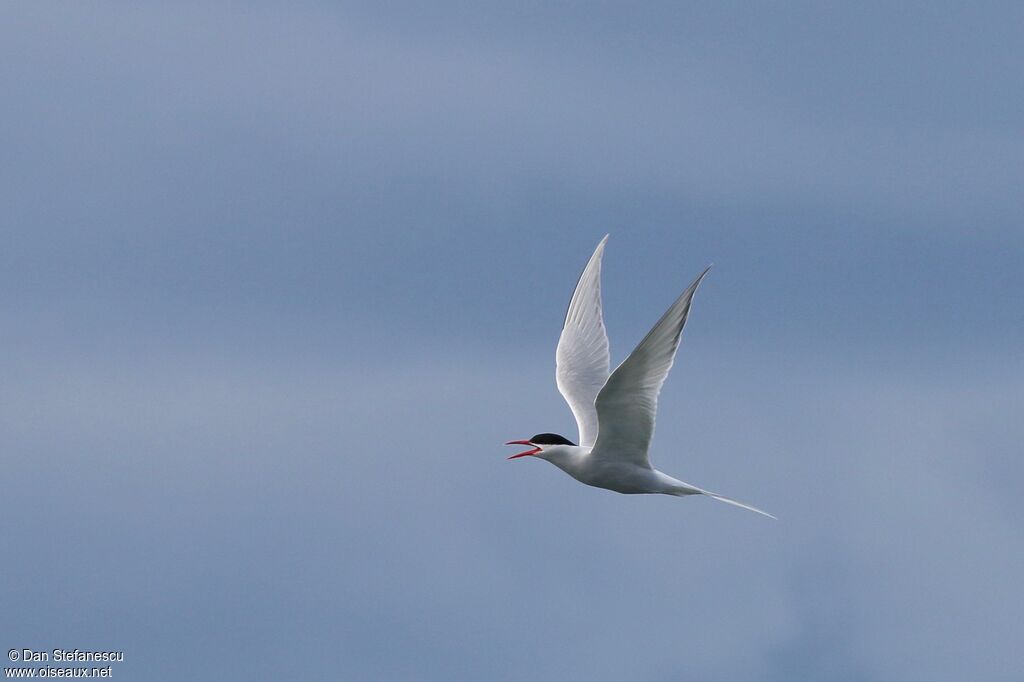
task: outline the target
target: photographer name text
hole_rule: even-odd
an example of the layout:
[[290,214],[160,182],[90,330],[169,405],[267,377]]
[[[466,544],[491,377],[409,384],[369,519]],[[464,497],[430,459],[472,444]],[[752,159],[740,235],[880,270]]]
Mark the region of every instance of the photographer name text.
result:
[[9,654],[10,661],[39,662],[124,662],[124,651],[97,651],[74,649],[70,650],[58,648],[46,651],[25,648],[23,649],[10,649]]

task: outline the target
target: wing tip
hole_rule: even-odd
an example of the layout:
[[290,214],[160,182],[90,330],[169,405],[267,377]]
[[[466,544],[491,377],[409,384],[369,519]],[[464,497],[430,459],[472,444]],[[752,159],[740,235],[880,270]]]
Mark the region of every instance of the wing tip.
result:
[[576,308],[576,303],[581,292],[581,288],[588,275],[595,278],[595,286],[597,290],[598,301],[600,301],[600,273],[605,245],[610,235],[610,232],[599,242],[580,275],[578,279],[563,319],[563,329],[569,324],[570,320],[578,316],[573,314]]

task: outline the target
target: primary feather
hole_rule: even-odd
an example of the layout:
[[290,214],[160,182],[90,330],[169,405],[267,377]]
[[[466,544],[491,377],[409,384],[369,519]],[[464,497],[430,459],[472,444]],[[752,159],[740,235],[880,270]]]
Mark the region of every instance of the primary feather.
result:
[[630,355],[611,375],[597,396],[596,407],[600,430],[592,455],[596,458],[626,460],[638,465],[649,467],[648,451],[654,430],[659,393],[672,366],[695,292],[708,271],[710,266],[695,280],[671,306]]
[[598,415],[595,406],[596,398],[609,377],[609,344],[603,320],[600,284],[601,263],[607,235],[599,244],[580,277],[568,308],[556,352],[556,384],[573,413],[578,425],[580,446],[592,447],[598,435]]

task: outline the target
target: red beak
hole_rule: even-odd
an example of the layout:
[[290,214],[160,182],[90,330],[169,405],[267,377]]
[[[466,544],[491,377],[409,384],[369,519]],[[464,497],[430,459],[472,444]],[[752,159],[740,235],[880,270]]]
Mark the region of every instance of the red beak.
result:
[[534,455],[542,450],[527,440],[514,440],[506,443],[506,445],[512,445],[512,444],[533,446],[534,449],[522,452],[508,457],[509,460],[531,455]]

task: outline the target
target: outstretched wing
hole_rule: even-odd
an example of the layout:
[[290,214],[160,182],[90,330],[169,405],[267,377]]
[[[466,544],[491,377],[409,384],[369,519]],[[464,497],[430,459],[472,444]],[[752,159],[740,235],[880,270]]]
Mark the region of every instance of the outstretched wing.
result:
[[603,321],[600,285],[601,260],[608,235],[598,245],[580,277],[568,308],[556,352],[556,384],[572,411],[578,424],[580,446],[592,447],[598,432],[598,415],[594,402],[609,376],[609,345]]
[[624,362],[611,374],[596,400],[596,409],[599,421],[600,432],[592,453],[593,457],[612,461],[621,461],[649,467],[648,450],[654,431],[658,395],[672,365],[695,291],[711,267],[708,267],[679,297]]

